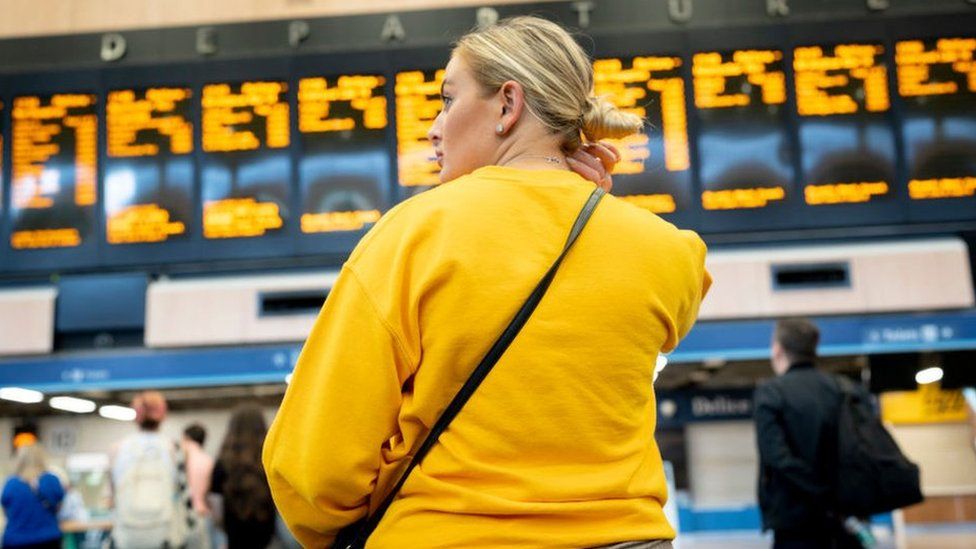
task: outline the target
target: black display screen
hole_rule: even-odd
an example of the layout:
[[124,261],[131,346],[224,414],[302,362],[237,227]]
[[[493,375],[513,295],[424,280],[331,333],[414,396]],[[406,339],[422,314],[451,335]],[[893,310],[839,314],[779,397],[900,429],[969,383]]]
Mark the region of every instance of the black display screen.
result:
[[644,209],[666,216],[687,211],[692,206],[693,196],[685,83],[682,73],[682,60],[678,55],[599,59],[594,62],[594,95],[607,97],[622,110],[636,114],[646,120],[645,132],[622,139],[612,141],[621,153],[621,159],[615,168],[613,194]]
[[204,84],[201,96],[201,146],[202,230],[204,239],[256,238],[281,231],[289,220],[289,211],[291,166],[288,151],[290,139],[288,83],[284,81],[256,80],[234,83],[221,82]]
[[795,48],[793,59],[805,203],[813,208],[834,212],[821,217],[821,224],[841,224],[856,219],[877,223],[898,220],[897,195],[895,188],[896,174],[896,144],[889,114],[890,104],[887,69],[884,63],[885,46],[875,43],[855,43],[829,46],[812,45]]
[[[449,50],[440,43],[347,52],[310,50],[262,58],[172,61],[3,74],[0,98],[0,272],[44,274],[61,271],[171,264],[199,271],[212,260],[246,260],[256,268],[335,263],[345,257],[382,214],[398,202],[439,184],[440,171],[427,135],[442,107],[440,91]],[[615,142],[623,155],[614,172],[614,195],[680,226],[705,233],[711,243],[786,241],[864,235],[946,234],[971,231],[976,219],[976,45],[970,17],[946,16],[921,18],[882,17],[848,26],[812,21],[709,29],[695,28],[599,35],[593,38],[594,93],[645,119],[645,132]]]
[[383,212],[391,206],[390,157],[387,151],[387,117],[386,80],[382,75],[357,75],[301,77],[298,82],[298,124],[301,152],[297,163],[302,198],[300,228],[303,234],[322,234],[362,230],[378,220]]
[[908,193],[911,200],[910,211],[912,217],[944,219],[972,217],[976,207],[976,58],[976,38],[950,38],[924,40],[906,40],[897,42],[895,53],[899,95],[903,112],[902,131],[905,148]]
[[11,176],[9,201],[11,222],[9,246],[16,250],[32,250],[80,247],[93,236],[95,205],[97,201],[97,95],[88,93],[65,93],[43,95],[22,95],[14,98],[11,110]]
[[[5,158],[5,134],[6,128],[4,122],[4,103],[0,100],[0,235],[3,235],[6,223],[6,187],[4,183],[5,166],[4,162]],[[4,254],[6,246],[0,246],[0,259]],[[0,265],[2,265],[3,261],[0,261]]]
[[194,173],[193,150],[193,93],[188,87],[150,87],[139,89],[116,89],[108,92],[106,102],[106,153],[104,163],[104,191],[105,239],[111,245],[154,243],[186,239],[195,225],[192,219],[194,211],[193,190]]
[[701,203],[705,213],[706,224],[710,212],[749,210],[756,212],[747,222],[750,228],[762,228],[764,217],[760,211],[785,208],[793,191],[794,171],[792,146],[789,138],[786,103],[787,97],[783,51],[771,49],[740,49],[732,51],[708,51],[695,53],[693,59],[694,98],[700,123],[697,142],[700,165]]

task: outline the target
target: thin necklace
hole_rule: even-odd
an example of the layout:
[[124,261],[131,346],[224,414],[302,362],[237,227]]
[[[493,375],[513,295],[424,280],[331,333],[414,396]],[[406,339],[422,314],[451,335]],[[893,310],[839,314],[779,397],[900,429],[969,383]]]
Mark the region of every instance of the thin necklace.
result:
[[521,155],[521,156],[513,160],[535,158],[541,159],[548,163],[555,164],[562,164],[563,160],[557,156],[537,155]]

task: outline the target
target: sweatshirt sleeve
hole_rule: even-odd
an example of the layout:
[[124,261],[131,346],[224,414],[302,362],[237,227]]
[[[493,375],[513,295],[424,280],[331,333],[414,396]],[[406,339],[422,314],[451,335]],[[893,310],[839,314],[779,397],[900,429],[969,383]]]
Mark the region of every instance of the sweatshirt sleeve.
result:
[[687,244],[686,253],[688,270],[682,274],[689,279],[681,281],[682,285],[691,282],[684,293],[685,297],[681,302],[673,325],[674,329],[662,348],[662,352],[671,352],[688,333],[696,322],[701,304],[710,288],[712,283],[711,274],[705,269],[705,259],[708,248],[698,235],[690,231],[679,231],[684,244]]
[[338,278],[304,346],[282,404],[267,437],[263,452],[263,461],[275,503],[293,534],[306,547],[330,546],[339,529],[365,516],[380,464],[381,448],[396,432],[396,421],[401,402],[401,386],[413,373],[415,362],[404,350],[401,335],[379,312],[377,304],[353,269],[347,264]]

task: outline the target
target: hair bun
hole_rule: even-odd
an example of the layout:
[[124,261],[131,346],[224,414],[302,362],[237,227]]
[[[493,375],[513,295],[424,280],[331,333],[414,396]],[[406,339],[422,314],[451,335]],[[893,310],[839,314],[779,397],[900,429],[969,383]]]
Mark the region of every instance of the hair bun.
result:
[[582,132],[588,141],[596,141],[608,138],[622,138],[639,132],[643,126],[643,119],[636,115],[622,111],[604,97],[591,97],[587,99],[585,111],[582,116]]

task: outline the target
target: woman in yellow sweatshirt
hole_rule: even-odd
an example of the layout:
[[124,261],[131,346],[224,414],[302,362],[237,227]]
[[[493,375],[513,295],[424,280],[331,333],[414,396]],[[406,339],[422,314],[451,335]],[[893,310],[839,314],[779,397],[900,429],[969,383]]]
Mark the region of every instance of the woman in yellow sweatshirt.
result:
[[[385,215],[359,244],[343,268],[309,337],[264,448],[264,462],[276,504],[294,534],[307,547],[329,547],[339,529],[361,518],[380,503],[415,448],[555,259],[594,184],[570,171],[567,156],[581,146],[581,134],[591,141],[638,132],[641,121],[592,96],[592,63],[563,28],[541,19],[521,17],[469,34],[459,41],[448,64],[442,92],[445,107],[430,132],[446,184],[403,202]],[[641,547],[667,546],[674,533],[661,511],[667,495],[660,454],[654,438],[655,408],[652,380],[657,354],[672,350],[691,327],[710,279],[704,268],[705,247],[699,237],[622,200],[606,196],[563,263],[546,295],[513,343],[404,486],[369,540],[368,548],[589,547],[642,541]]]

